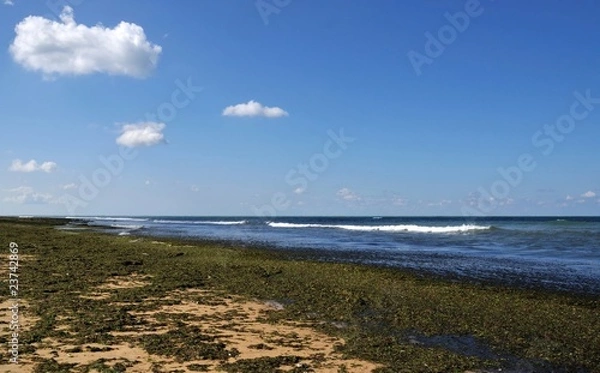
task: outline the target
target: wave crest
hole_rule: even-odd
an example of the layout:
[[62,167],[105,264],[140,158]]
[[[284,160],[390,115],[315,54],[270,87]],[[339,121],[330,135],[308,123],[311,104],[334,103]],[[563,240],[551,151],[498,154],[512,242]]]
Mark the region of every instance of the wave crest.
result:
[[302,224],[278,222],[270,222],[266,223],[271,227],[276,228],[320,228],[341,229],[354,231],[407,232],[430,233],[456,233],[480,230],[488,230],[492,228],[491,226],[482,226],[470,224],[465,224],[458,226],[423,226],[411,224],[409,225],[343,225],[321,224]]
[[201,224],[210,225],[240,225],[248,223],[246,220],[236,221],[207,221],[185,220],[170,220],[160,219],[156,219],[152,221],[153,223],[170,224],[196,224],[203,225]]
[[111,229],[112,228],[121,229],[136,230],[144,228],[144,225],[125,224],[110,224]]
[[67,216],[64,218],[69,219],[83,220],[98,221],[127,221],[140,222],[144,222],[150,220],[147,218],[143,218],[121,217],[102,217],[80,216]]

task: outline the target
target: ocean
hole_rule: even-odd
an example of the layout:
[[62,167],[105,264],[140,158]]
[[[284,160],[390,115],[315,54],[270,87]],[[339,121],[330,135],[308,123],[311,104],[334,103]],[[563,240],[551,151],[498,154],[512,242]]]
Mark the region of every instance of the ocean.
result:
[[122,235],[137,235],[157,237],[172,237],[230,241],[244,245],[266,246],[278,250],[285,250],[300,257],[328,261],[349,262],[407,269],[413,271],[461,279],[600,295],[600,217],[431,217],[278,217],[270,218],[248,217],[208,217],[132,216],[128,217],[66,217],[74,220],[76,225],[85,225]]

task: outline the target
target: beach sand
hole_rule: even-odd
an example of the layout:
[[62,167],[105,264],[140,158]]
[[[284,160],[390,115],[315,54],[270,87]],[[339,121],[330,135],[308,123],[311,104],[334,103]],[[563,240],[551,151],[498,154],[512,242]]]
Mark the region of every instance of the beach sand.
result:
[[[268,322],[269,313],[281,311],[285,307],[274,301],[247,300],[243,298],[201,289],[188,289],[184,291],[175,291],[168,297],[163,299],[174,303],[151,311],[131,312],[132,316],[138,318],[140,326],[109,333],[120,341],[114,344],[91,343],[82,345],[74,345],[58,339],[48,338],[34,344],[35,351],[21,359],[19,368],[3,366],[0,372],[34,372],[34,367],[40,359],[54,359],[57,363],[81,368],[105,365],[117,371],[124,367],[126,372],[143,373],[156,371],[177,372],[192,372],[197,371],[222,372],[221,365],[234,364],[250,359],[289,357],[281,366],[284,370],[309,371],[308,366],[315,372],[334,373],[341,371],[361,373],[369,372],[381,365],[371,362],[345,358],[334,350],[334,346],[344,344],[344,340],[318,332],[309,324],[290,321]],[[155,336],[174,334],[183,328],[194,328],[213,343],[223,343],[230,356],[216,361],[212,359],[192,359],[184,361],[175,357],[147,352],[139,342],[140,335]],[[126,289],[143,287],[150,284],[151,278],[134,273],[126,277],[114,277],[80,297],[93,300],[110,299],[114,293]],[[71,320],[64,316],[53,326],[58,330],[69,333]],[[20,320],[24,329],[29,331],[36,320],[32,315],[24,314]],[[127,302],[121,302],[114,307],[128,306]],[[8,301],[1,305],[3,310],[8,308]],[[8,316],[6,312],[0,316],[4,319]],[[157,299],[145,299],[146,303]]]

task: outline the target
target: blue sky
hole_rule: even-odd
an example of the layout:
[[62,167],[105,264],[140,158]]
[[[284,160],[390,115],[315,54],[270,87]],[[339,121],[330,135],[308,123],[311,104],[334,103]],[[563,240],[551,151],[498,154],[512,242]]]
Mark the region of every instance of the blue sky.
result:
[[0,77],[0,103],[0,215],[560,215],[598,215],[600,208],[600,18],[598,2],[530,1],[340,1],[261,0],[257,1],[128,1],[70,0],[42,2],[4,0],[0,7]]

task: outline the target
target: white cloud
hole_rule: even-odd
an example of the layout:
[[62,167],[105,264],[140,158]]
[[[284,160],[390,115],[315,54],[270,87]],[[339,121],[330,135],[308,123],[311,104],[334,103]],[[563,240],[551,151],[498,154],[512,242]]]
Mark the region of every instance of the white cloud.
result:
[[91,27],[75,22],[72,8],[65,6],[60,16],[60,22],[37,16],[28,16],[15,26],[16,36],[9,48],[14,61],[30,70],[42,72],[48,79],[60,75],[81,75],[97,73],[106,73],[112,75],[122,75],[140,78],[147,76],[155,67],[162,49],[161,47],[148,41],[142,27],[132,23],[121,22],[112,29],[99,24]]
[[144,184],[147,185],[147,186],[152,184],[153,183],[149,180],[146,180]]
[[49,161],[38,164],[35,160],[31,160],[25,164],[19,159],[14,160],[9,168],[9,171],[18,172],[26,172],[26,173],[38,171],[42,171],[48,173],[52,172],[57,168],[57,163]]
[[190,188],[191,191],[194,192],[199,192],[200,189],[195,185],[192,185]]
[[296,194],[303,194],[306,190],[305,188],[300,187],[296,188],[293,192]]
[[162,132],[166,127],[165,123],[147,122],[142,122],[140,123],[123,125],[121,135],[116,140],[117,144],[128,147],[151,146],[158,144],[165,141],[164,135]]
[[77,184],[73,183],[68,183],[70,184],[66,184],[62,186],[63,191],[64,190],[75,189],[77,188]]
[[407,204],[408,200],[398,197],[393,197],[391,201],[392,205],[397,206],[404,206]]
[[592,191],[588,191],[584,193],[581,196],[581,197],[586,198],[592,198],[596,197],[596,193]]
[[248,101],[250,102],[229,106],[223,110],[222,115],[225,116],[235,116],[242,117],[246,116],[250,117],[261,116],[272,118],[287,116],[290,115],[286,111],[278,107],[267,107],[253,100]]
[[4,5],[8,5],[10,6],[14,5],[14,2],[11,0],[4,0],[3,3]]
[[13,196],[4,198],[3,201],[12,203],[21,204],[42,204],[55,203],[56,201],[52,195],[48,194],[37,193],[30,187],[24,186],[19,187],[7,190],[6,191],[14,194]]
[[575,198],[570,195],[567,195],[566,198],[567,201],[570,201],[574,199]]
[[349,189],[347,188],[341,188],[343,189],[338,190],[336,194],[339,198],[340,198],[347,201],[357,201],[361,200],[361,197]]

